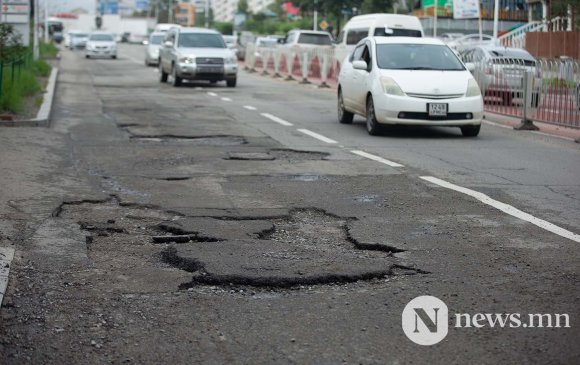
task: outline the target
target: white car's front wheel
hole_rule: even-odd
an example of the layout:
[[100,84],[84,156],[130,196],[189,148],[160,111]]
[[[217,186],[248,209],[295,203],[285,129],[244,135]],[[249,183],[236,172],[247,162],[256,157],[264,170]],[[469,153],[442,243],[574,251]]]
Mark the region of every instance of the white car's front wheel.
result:
[[340,123],[344,124],[348,124],[352,123],[354,115],[346,110],[345,111],[343,97],[341,88],[340,90],[339,88],[338,95],[338,100],[337,107],[338,119]]
[[371,135],[375,136],[380,134],[380,126],[376,119],[376,113],[372,96],[369,96],[367,100],[367,111],[366,122],[367,132]]

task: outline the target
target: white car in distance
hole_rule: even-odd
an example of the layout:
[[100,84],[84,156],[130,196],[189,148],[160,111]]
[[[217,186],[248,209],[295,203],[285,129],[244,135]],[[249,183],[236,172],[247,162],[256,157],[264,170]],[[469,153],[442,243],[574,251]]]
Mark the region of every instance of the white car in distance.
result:
[[479,86],[468,69],[474,69],[474,64],[463,64],[453,51],[440,40],[429,38],[391,37],[369,37],[360,41],[347,59],[343,62],[339,76],[338,99],[338,118],[341,123],[351,123],[355,113],[365,117],[368,134],[375,135],[380,133],[383,125],[415,125],[460,127],[464,136],[474,137],[478,135],[483,117],[483,101]]
[[100,32],[90,33],[85,49],[85,58],[98,57],[109,57],[115,59],[117,58],[117,44],[114,35],[110,33]]

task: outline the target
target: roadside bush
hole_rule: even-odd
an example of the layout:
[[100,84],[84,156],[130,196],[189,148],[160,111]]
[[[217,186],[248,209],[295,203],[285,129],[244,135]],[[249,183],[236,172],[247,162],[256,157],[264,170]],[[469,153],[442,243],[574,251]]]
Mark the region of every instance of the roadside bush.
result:
[[[42,89],[39,82],[39,77],[49,77],[52,68],[42,59],[33,61],[30,50],[22,46],[19,42],[20,36],[13,30],[11,26],[4,24],[0,24],[0,73],[1,77],[0,92],[0,112],[5,111],[16,113],[22,112],[24,103],[23,98],[28,97],[32,97]],[[56,48],[51,45],[51,47],[45,47],[46,54],[52,54],[51,48]]]
[[47,77],[50,75],[51,69],[50,65],[45,62],[44,60],[40,59],[33,62],[32,68],[35,74],[42,77]]
[[56,58],[57,55],[59,50],[58,49],[53,43],[47,43],[41,42],[39,45],[39,49],[41,58],[47,59],[48,58]]

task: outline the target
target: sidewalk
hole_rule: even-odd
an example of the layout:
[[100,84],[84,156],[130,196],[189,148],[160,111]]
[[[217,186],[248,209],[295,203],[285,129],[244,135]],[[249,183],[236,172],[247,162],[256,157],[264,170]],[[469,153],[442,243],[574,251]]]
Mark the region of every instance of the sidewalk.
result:
[[[520,131],[523,133],[527,132],[555,136],[570,140],[574,140],[578,141],[580,137],[580,130],[565,127],[541,122],[534,121],[534,125],[538,127],[540,131]],[[493,124],[510,128],[513,128],[521,124],[521,118],[498,114],[487,112],[485,112],[485,119],[489,124]]]

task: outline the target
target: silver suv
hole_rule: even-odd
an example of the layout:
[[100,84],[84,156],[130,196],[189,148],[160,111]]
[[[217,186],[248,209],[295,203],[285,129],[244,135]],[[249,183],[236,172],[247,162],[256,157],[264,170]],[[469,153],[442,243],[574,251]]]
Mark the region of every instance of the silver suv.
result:
[[159,66],[160,82],[166,82],[171,74],[172,84],[177,87],[181,85],[183,80],[206,80],[214,83],[225,80],[228,87],[236,87],[238,67],[236,53],[227,47],[221,34],[216,31],[199,28],[172,28],[167,32],[162,46],[159,52]]

